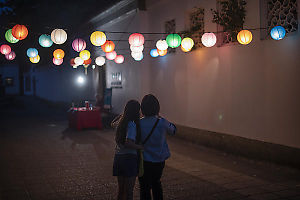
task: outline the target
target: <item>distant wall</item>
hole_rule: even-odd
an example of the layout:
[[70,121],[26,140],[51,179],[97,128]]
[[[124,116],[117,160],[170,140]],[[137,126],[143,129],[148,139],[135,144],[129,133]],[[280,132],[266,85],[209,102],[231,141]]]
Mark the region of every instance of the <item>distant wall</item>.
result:
[[18,95],[20,91],[19,80],[19,70],[18,65],[11,64],[8,64],[0,66],[0,73],[2,76],[4,86],[5,84],[5,78],[13,78],[13,85],[11,86],[5,86],[5,93],[8,95]]

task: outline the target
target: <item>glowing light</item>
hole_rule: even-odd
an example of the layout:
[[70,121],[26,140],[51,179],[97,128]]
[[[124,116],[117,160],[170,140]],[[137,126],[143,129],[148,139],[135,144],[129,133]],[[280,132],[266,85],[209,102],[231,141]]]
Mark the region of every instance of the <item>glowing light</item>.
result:
[[105,63],[105,58],[101,56],[100,56],[95,59],[95,63],[99,66],[103,66]]
[[188,38],[184,38],[181,43],[181,47],[183,47],[180,49],[184,49],[188,51],[189,51],[193,48],[194,44],[194,41],[190,38],[186,37]]
[[141,61],[143,58],[143,54],[140,55],[142,56],[134,58],[136,61]]
[[178,47],[179,45],[180,47],[181,41],[181,37],[177,34],[169,34],[166,39],[166,41],[169,47],[174,48]]
[[73,57],[70,61],[70,65],[72,66],[77,65],[75,63],[75,59]]
[[29,58],[32,63],[34,63],[34,64],[39,62],[40,60],[40,56],[39,55],[35,56],[37,57]]
[[166,40],[158,40],[156,44],[157,49],[160,50],[166,50],[168,48],[168,44],[167,44]]
[[62,29],[54,29],[51,34],[51,40],[56,44],[64,44],[62,43],[66,42],[67,38],[67,33]]
[[112,52],[115,48],[115,44],[111,41],[107,40],[101,47],[103,51],[107,53]]
[[5,55],[10,53],[11,51],[11,47],[8,45],[4,44],[0,46],[0,52]]
[[11,53],[5,55],[5,58],[8,60],[14,60],[16,56],[16,55],[14,51],[9,52]]
[[150,55],[153,57],[158,57],[159,55],[157,49],[153,49],[150,51]]
[[61,65],[63,63],[63,59],[59,59],[53,58],[53,63],[56,65]]
[[40,36],[39,39],[39,43],[42,47],[46,47],[47,48],[52,46],[53,45],[53,41],[51,40],[51,36],[46,34],[44,34]]
[[29,48],[27,51],[27,56],[31,58],[36,57],[38,54],[38,50],[34,48]]
[[202,35],[201,40],[203,45],[207,47],[211,47],[215,45],[217,40],[217,39],[214,33],[206,33]]
[[90,37],[90,40],[92,44],[96,46],[100,46],[104,44],[106,41],[106,36],[103,32],[99,31],[96,31],[92,33]]
[[15,25],[12,29],[12,34],[16,39],[21,40],[25,39],[27,37],[28,33],[28,28],[27,30],[26,26],[17,24],[18,25]]
[[117,54],[115,51],[111,51],[113,52],[106,53],[106,58],[109,60],[114,60],[116,58]]
[[144,44],[144,36],[142,34],[138,33],[133,33],[135,34],[131,34],[129,37],[129,44],[133,46],[140,46]]
[[144,45],[139,46],[135,46],[131,45],[130,48],[132,52],[142,52],[144,48]]
[[91,64],[92,61],[90,57],[89,59],[84,61],[84,64],[87,65]]
[[134,59],[139,58],[143,56],[143,53],[141,52],[131,52],[131,55]]
[[272,28],[270,33],[271,37],[275,40],[280,40],[284,38],[286,33],[286,30],[281,26],[274,26],[276,27]]
[[91,54],[90,53],[88,50],[84,50],[80,52],[79,56],[84,60],[88,60],[89,59]]
[[79,38],[75,39],[72,43],[72,47],[75,51],[79,52],[83,51],[86,47],[86,43],[83,39]]
[[118,64],[120,64],[124,62],[124,56],[122,55],[117,55],[114,61]]
[[74,60],[75,64],[78,65],[78,66],[83,64],[84,62],[84,60],[82,58],[78,57],[77,56]]
[[63,50],[61,49],[56,49],[53,53],[54,58],[59,59],[63,59],[65,54]]
[[243,30],[239,32],[237,36],[237,39],[239,43],[245,45],[249,44],[252,40],[252,33],[250,31],[246,30]]
[[5,36],[6,40],[11,43],[16,43],[20,40],[18,39],[16,39],[12,34],[12,29],[10,29],[6,31]]
[[92,65],[92,69],[95,69],[95,65]]
[[159,55],[161,56],[165,56],[167,53],[167,49],[165,50],[157,50]]
[[85,80],[84,77],[80,76],[77,78],[77,83],[82,84],[86,81]]

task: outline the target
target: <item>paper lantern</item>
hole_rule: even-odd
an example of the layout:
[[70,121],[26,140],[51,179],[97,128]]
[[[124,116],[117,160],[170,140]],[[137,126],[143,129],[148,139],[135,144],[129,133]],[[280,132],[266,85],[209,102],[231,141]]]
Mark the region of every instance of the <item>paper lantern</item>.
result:
[[280,40],[284,38],[286,33],[285,29],[281,26],[274,26],[276,27],[272,28],[270,33],[271,37],[275,40]]
[[140,61],[143,59],[143,53],[140,55],[140,57],[133,58],[135,59],[133,60]]
[[100,46],[104,44],[106,41],[106,36],[103,32],[99,31],[96,31],[92,33],[90,37],[90,40],[92,44],[96,46]]
[[160,50],[166,50],[168,48],[168,44],[167,44],[166,40],[158,40],[156,44],[157,49]]
[[103,66],[105,63],[105,58],[101,56],[100,56],[95,59],[95,63],[99,66]]
[[14,51],[9,52],[11,53],[5,55],[5,58],[8,60],[14,60],[16,56],[16,55]]
[[27,51],[27,56],[31,58],[36,57],[38,54],[38,50],[34,48],[29,48]]
[[59,59],[63,59],[65,54],[63,50],[61,49],[56,49],[53,53],[54,58]]
[[167,53],[167,49],[165,50],[158,50],[160,49],[157,50],[159,55],[161,56],[165,56]]
[[84,50],[80,52],[79,55],[83,60],[88,60],[90,57],[90,52],[88,50]]
[[28,30],[27,30],[26,26],[17,24],[18,25],[15,25],[12,29],[12,34],[16,39],[21,40],[25,39],[26,38],[28,34]]
[[114,60],[116,58],[117,54],[115,51],[110,52],[106,53],[106,58],[109,60]]
[[70,61],[70,65],[73,66],[75,65],[75,61],[74,60],[76,59],[72,58]]
[[122,55],[117,55],[115,59],[113,60],[118,64],[120,64],[124,62],[124,56]]
[[95,65],[92,65],[92,69],[95,69]]
[[142,52],[144,48],[144,45],[138,46],[136,46],[130,45],[130,48],[132,52]]
[[191,50],[192,49],[194,45],[194,41],[190,38],[186,37],[188,38],[184,38],[181,43],[181,47],[186,50]]
[[67,33],[62,29],[54,29],[51,34],[51,40],[56,44],[63,44],[67,39]]
[[44,34],[40,36],[39,39],[39,43],[42,47],[46,47],[47,48],[52,46],[53,45],[53,41],[51,40],[51,36],[46,34]]
[[190,49],[186,49],[181,46],[181,50],[184,52],[188,52],[192,50]]
[[153,57],[158,57],[159,55],[157,49],[153,49],[150,51],[150,55]]
[[143,54],[143,52],[131,52],[131,56],[134,58],[140,58]]
[[53,58],[53,63],[56,65],[61,65],[63,63],[63,59],[59,59]]
[[177,34],[169,34],[166,39],[166,41],[169,47],[174,48],[178,48],[176,47],[180,46],[181,42],[181,37]]
[[245,45],[249,44],[252,40],[252,33],[250,31],[246,30],[243,30],[239,32],[237,36],[237,39],[239,43]]
[[79,66],[75,64],[76,65],[71,66],[75,69]]
[[40,57],[38,54],[36,57],[30,58],[32,57],[29,58],[32,63],[38,63],[40,61]]
[[115,45],[111,40],[110,42],[109,40],[105,42],[101,47],[103,51],[107,53],[111,52],[115,49]]
[[135,34],[131,34],[129,37],[129,44],[133,46],[140,46],[144,44],[144,36],[142,34],[138,33],[133,33]]
[[78,67],[78,65],[82,65],[84,62],[84,60],[80,57],[76,57],[74,60],[75,63]]
[[75,51],[79,52],[83,51],[86,47],[86,43],[83,39],[79,38],[75,39],[72,43],[72,47]]
[[[214,33],[204,33],[201,38],[202,44],[207,47],[211,47],[215,45],[217,40],[217,39]],[[187,51],[187,48],[183,48],[186,49]]]
[[11,43],[16,43],[20,40],[18,39],[16,39],[12,34],[12,29],[10,29],[6,31],[5,36],[6,40]]
[[5,45],[1,45],[0,48],[0,52],[5,55],[10,53],[11,51],[11,47],[9,45],[3,44]]
[[90,57],[89,59],[85,60],[84,59],[84,64],[87,65],[91,64],[92,61]]

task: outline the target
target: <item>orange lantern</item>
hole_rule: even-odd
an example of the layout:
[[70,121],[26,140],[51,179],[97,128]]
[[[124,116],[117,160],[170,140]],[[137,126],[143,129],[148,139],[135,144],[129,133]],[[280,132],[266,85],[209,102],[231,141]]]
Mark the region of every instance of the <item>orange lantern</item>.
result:
[[22,40],[26,38],[28,34],[28,28],[27,30],[26,26],[17,24],[18,25],[15,25],[12,29],[12,35],[17,39]]
[[252,33],[250,31],[246,30],[243,30],[239,32],[237,36],[237,39],[239,43],[245,45],[249,44],[252,40]]
[[103,51],[107,53],[112,52],[115,48],[115,44],[111,41],[107,40],[101,47]]
[[84,59],[84,64],[87,65],[91,64],[91,60],[92,61],[90,57],[89,59],[85,60]]
[[167,53],[167,49],[165,50],[161,50],[157,49],[158,54],[161,56],[165,56]]
[[60,59],[64,58],[64,54],[65,55],[63,50],[61,49],[56,49],[53,53],[54,58],[59,59]]

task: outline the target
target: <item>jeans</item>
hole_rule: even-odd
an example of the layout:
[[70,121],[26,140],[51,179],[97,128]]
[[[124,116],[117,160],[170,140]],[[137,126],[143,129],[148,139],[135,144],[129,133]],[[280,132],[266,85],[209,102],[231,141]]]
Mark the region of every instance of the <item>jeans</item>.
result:
[[144,161],[144,175],[141,177],[139,177],[140,191],[140,199],[143,200],[151,200],[151,189],[152,191],[153,200],[163,200],[163,192],[161,182],[160,180],[162,175],[163,169],[165,165],[165,162],[161,162],[157,163]]

